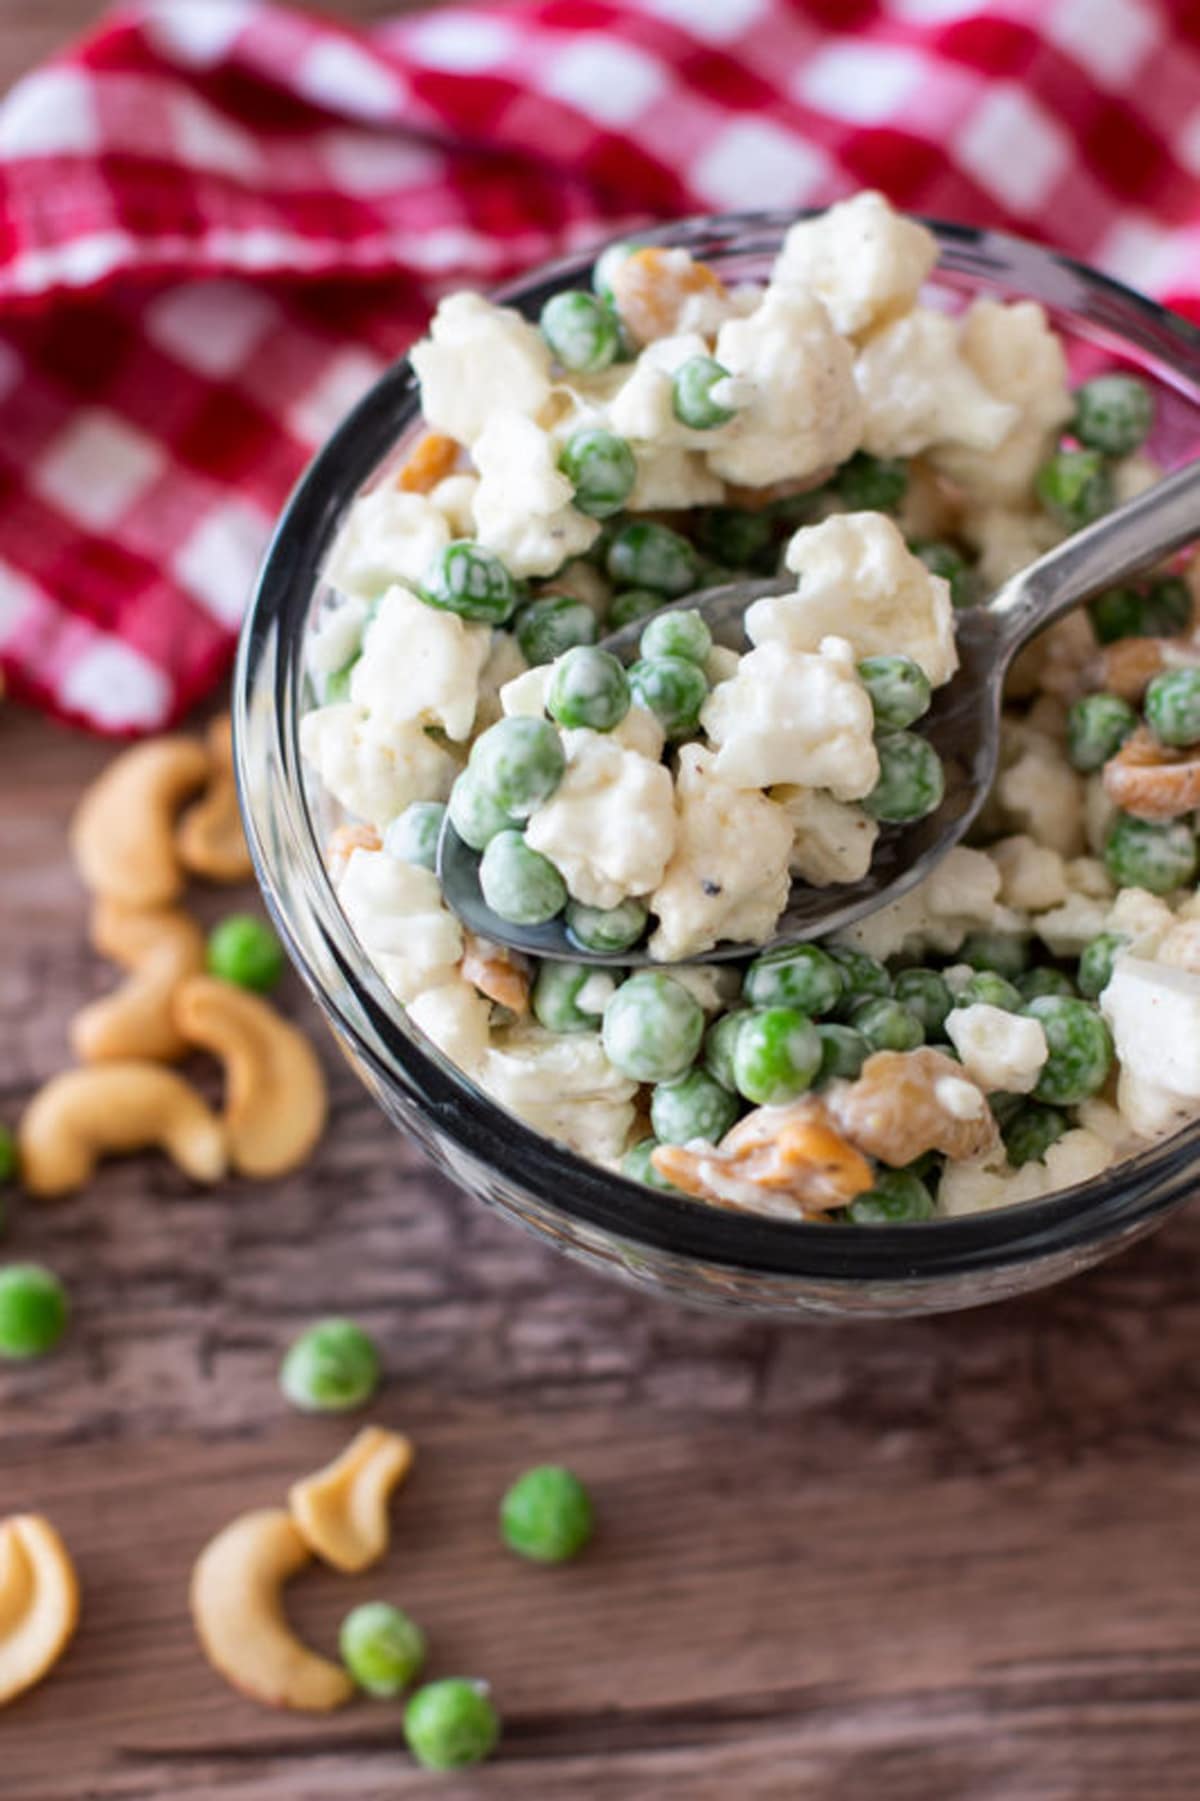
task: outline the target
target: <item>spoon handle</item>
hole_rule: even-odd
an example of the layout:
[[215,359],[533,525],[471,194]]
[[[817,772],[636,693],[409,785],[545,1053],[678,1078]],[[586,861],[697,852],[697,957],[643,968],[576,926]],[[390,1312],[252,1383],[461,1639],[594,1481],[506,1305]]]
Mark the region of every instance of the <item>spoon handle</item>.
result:
[[1200,536],[1200,460],[1193,461],[1159,482],[1144,493],[1069,538],[1005,583],[987,607],[1000,628],[1002,652],[1011,655],[1034,635],[1086,599],[1145,568]]

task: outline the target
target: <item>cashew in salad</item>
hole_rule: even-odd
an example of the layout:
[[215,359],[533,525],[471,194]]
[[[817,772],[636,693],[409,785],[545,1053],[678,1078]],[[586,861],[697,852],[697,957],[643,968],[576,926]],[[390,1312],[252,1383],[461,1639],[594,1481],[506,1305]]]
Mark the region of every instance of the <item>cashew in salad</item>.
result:
[[103,1155],[161,1147],[192,1180],[209,1185],[221,1179],[226,1167],[225,1130],[193,1087],[177,1074],[152,1062],[128,1060],[102,1063],[63,1072],[46,1083],[28,1105],[19,1123],[18,1138],[23,1180],[30,1193],[51,1198],[80,1188],[89,1178]]
[[205,940],[201,929],[189,915],[178,908],[134,909],[110,899],[99,898],[92,913],[91,935],[94,948],[130,972],[128,979],[110,994],[82,1008],[70,1025],[71,1044],[79,1060],[90,1063],[118,1059],[176,1060],[186,1053],[187,1043],[172,1021],[172,1000],[179,982],[205,968]]
[[69,841],[82,878],[91,891],[134,908],[163,907],[177,898],[185,882],[175,843],[175,818],[183,802],[206,783],[210,759],[202,744],[192,738],[168,736],[153,739],[122,752],[86,791],[74,813]]
[[388,1504],[392,1492],[408,1473],[413,1457],[412,1443],[402,1435],[379,1427],[366,1427],[356,1435],[344,1452],[332,1463],[292,1486],[289,1495],[290,1512],[307,1545],[323,1560],[346,1573],[364,1570],[384,1555],[389,1539]]
[[462,977],[488,999],[507,1008],[517,1017],[523,1017],[529,1010],[531,985],[528,967],[523,959],[488,941],[466,932],[464,954],[459,967]]
[[847,1204],[874,1185],[871,1165],[835,1127],[823,1103],[815,1097],[806,1097],[785,1107],[758,1108],[739,1121],[713,1150],[666,1144],[655,1147],[651,1159],[658,1172],[687,1193],[736,1210],[741,1208],[788,1217],[814,1217]]
[[867,1059],[856,1081],[832,1088],[826,1102],[837,1127],[864,1153],[893,1168],[904,1167],[931,1150],[957,1161],[983,1156],[999,1148],[998,1126],[982,1090],[967,1076],[961,1064],[941,1051],[926,1047],[906,1052],[880,1051]]
[[689,301],[699,294],[725,295],[725,286],[709,265],[696,261],[680,250],[659,246],[646,246],[631,253],[618,264],[612,274],[612,293],[623,323],[635,339],[642,343],[671,334],[680,328]]
[[444,479],[456,470],[461,448],[457,441],[443,433],[427,431],[417,441],[397,472],[394,485],[402,491],[425,494],[430,493]]
[[209,764],[209,778],[207,791],[182,814],[176,833],[176,849],[180,860],[189,873],[214,882],[233,883],[248,880],[254,872],[242,827],[234,773],[231,719],[225,714],[212,722],[205,737]]
[[1200,808],[1200,756],[1193,750],[1183,752],[1162,746],[1144,726],[1136,731],[1104,766],[1102,779],[1105,793],[1114,806],[1141,819],[1165,823]]
[[0,1707],[42,1680],[62,1656],[76,1628],[79,1614],[79,1589],[74,1565],[63,1541],[50,1522],[40,1515],[14,1515],[0,1522]]

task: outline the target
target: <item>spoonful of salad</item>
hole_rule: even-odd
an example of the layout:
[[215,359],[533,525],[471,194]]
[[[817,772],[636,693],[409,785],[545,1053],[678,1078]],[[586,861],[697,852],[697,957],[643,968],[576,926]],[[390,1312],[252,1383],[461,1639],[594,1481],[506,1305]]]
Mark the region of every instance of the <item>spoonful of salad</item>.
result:
[[[862,795],[863,816],[879,825],[868,869],[861,879],[822,886],[796,879],[767,944],[728,939],[696,955],[705,962],[735,959],[838,931],[897,899],[924,879],[968,831],[983,805],[997,772],[1004,681],[1017,655],[1036,635],[1076,606],[1173,553],[1200,535],[1200,463],[1191,463],[1059,545],[1001,586],[988,603],[955,613],[957,668],[935,691],[917,659],[903,654],[861,658],[856,673],[874,711],[875,785]],[[716,647],[739,652],[770,635],[770,612],[797,598],[796,582],[775,579],[734,582],[687,596],[589,646],[579,646],[554,662],[539,696],[550,716],[514,713],[480,736],[451,802],[438,844],[437,868],[446,903],[473,933],[534,957],[628,968],[672,960],[653,953],[646,905],[637,898],[602,909],[573,902],[556,864],[525,840],[523,825],[553,794],[564,776],[564,755],[558,729],[609,731],[629,712],[631,699],[681,737],[693,729],[709,690],[700,665]],[[762,799],[715,781],[716,804],[732,809]],[[906,620],[899,616],[896,636],[904,640]],[[627,818],[622,828],[638,831],[639,819]],[[836,622],[821,648],[835,642]]]

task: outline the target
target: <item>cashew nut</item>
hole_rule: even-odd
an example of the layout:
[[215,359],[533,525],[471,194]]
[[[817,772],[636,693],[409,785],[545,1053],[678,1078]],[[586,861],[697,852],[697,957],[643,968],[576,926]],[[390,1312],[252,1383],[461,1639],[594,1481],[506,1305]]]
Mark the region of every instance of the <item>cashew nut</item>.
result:
[[79,1612],[79,1592],[75,1569],[62,1539],[46,1519],[37,1515],[14,1515],[0,1523],[0,1707],[43,1679],[63,1654],[75,1630]]
[[195,975],[181,984],[175,995],[175,1022],[189,1043],[211,1050],[226,1066],[226,1094],[224,1122],[232,1165],[243,1175],[269,1179],[302,1164],[320,1137],[327,1111],[326,1087],[321,1067],[308,1040],[266,1001],[232,985],[209,977]]
[[18,1139],[24,1185],[35,1195],[56,1196],[77,1189],[89,1179],[101,1155],[161,1147],[193,1181],[204,1183],[218,1182],[226,1168],[225,1130],[197,1092],[177,1074],[153,1062],[115,1061],[64,1072],[48,1081],[29,1103],[19,1124]]
[[92,914],[92,943],[97,950],[132,972],[128,980],[111,993],[80,1010],[71,1025],[71,1044],[79,1060],[89,1063],[130,1058],[172,1062],[185,1054],[188,1045],[172,1018],[172,999],[179,982],[205,968],[205,939],[194,919],[180,909],[135,910],[101,897]]
[[234,772],[231,720],[227,714],[212,721],[205,738],[209,762],[209,783],[206,793],[185,811],[176,830],[175,845],[180,860],[188,872],[214,882],[234,883],[249,880],[254,870],[243,833]]
[[191,1613],[203,1649],[213,1667],[241,1692],[262,1703],[304,1711],[326,1712],[346,1703],[355,1684],[342,1668],[308,1649],[294,1634],[284,1615],[281,1586],[310,1562],[310,1551],[289,1514],[281,1509],[262,1509],[236,1517],[205,1546],[193,1569],[190,1593]]
[[202,744],[190,738],[169,736],[150,740],[121,753],[83,795],[70,826],[70,843],[83,881],[95,892],[133,907],[148,908],[169,904],[181,892],[184,878],[174,846],[174,818],[182,802],[207,780],[209,758]]
[[291,1514],[306,1543],[321,1558],[343,1572],[352,1573],[366,1569],[384,1555],[389,1540],[388,1503],[393,1489],[407,1474],[413,1459],[412,1443],[400,1434],[378,1427],[366,1427],[358,1433],[341,1456],[321,1470],[293,1485],[288,1495]]

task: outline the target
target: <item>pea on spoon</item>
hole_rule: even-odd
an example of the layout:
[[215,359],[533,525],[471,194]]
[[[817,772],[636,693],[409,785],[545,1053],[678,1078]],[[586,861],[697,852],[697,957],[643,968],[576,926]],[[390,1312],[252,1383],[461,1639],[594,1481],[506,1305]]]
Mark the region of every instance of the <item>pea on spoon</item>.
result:
[[[724,941],[693,960],[707,962],[736,959],[840,930],[897,899],[928,876],[937,863],[963,838],[982,808],[997,771],[1004,681],[1017,654],[1040,631],[1092,596],[1123,581],[1200,536],[1200,462],[1192,462],[1058,546],[1006,582],[987,603],[955,614],[959,670],[936,694],[919,730],[942,758],[946,789],[941,805],[923,820],[882,830],[868,874],[856,882],[820,888],[795,880],[786,908],[768,945]],[[538,958],[626,968],[655,964],[644,943],[611,954],[586,948],[572,939],[562,916],[537,926],[518,926],[501,918],[486,905],[479,883],[480,855],[465,844],[447,818],[439,840],[437,869],[447,904],[473,933]],[[718,644],[743,649],[745,611],[758,599],[795,590],[792,580],[738,581],[683,598],[662,611],[684,609],[701,614]],[[601,647],[626,662],[636,655],[644,618],[603,639]]]

